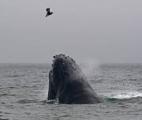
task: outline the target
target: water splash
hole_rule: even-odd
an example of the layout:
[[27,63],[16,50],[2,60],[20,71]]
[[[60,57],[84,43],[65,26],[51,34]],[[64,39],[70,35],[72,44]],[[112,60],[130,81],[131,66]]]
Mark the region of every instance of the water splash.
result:
[[41,89],[41,92],[39,96],[40,100],[42,101],[43,100],[47,100],[48,92],[48,84],[46,83],[43,89],[42,91]]
[[115,93],[109,95],[110,98],[117,99],[129,99],[133,98],[142,97],[142,93],[137,91],[131,91],[129,92],[121,92],[117,93],[113,94]]

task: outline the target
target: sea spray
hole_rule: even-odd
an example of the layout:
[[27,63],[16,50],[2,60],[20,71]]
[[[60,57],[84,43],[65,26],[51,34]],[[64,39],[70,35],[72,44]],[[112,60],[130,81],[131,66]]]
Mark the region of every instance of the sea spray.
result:
[[42,102],[42,100],[47,100],[48,92],[48,83],[49,82],[45,83],[43,88],[40,93],[39,98]]
[[94,78],[95,72],[97,72],[97,68],[98,69],[100,64],[98,60],[92,59],[87,59],[83,61],[79,64],[81,69],[82,69],[83,73],[85,74],[88,79],[88,80],[92,78]]

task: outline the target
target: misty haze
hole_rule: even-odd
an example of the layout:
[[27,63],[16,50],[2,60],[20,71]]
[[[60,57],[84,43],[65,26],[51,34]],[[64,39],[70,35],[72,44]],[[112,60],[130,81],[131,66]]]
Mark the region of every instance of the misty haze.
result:
[[[112,0],[102,1],[87,0],[83,1],[79,0],[42,0],[44,1],[36,0],[11,0],[0,0],[0,34],[0,53],[1,57],[0,62],[17,63],[17,62],[28,63],[46,63],[52,59],[50,59],[54,54],[64,53],[73,57],[77,60],[93,59],[101,62],[132,63],[141,63],[142,59],[141,53],[142,49],[141,47],[142,41],[141,42],[142,37],[141,33],[142,29],[142,8],[141,6],[142,2],[139,0],[121,0],[117,1]],[[50,7],[54,14],[46,19],[45,17],[46,13],[45,8]]]

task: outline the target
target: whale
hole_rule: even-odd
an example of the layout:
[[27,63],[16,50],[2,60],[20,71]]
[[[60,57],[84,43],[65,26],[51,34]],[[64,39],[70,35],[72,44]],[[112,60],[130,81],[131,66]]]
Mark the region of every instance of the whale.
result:
[[48,97],[48,101],[56,101],[60,104],[91,104],[100,103],[101,101],[101,100],[97,95],[94,90],[88,82],[86,77],[75,60],[74,60],[70,57],[63,54],[60,54],[53,56],[53,61],[51,69],[49,73],[49,80]]

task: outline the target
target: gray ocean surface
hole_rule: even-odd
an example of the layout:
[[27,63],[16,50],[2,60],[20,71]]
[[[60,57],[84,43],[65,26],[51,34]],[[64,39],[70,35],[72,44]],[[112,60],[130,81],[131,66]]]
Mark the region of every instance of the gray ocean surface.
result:
[[87,67],[82,67],[91,85],[94,89],[97,94],[104,99],[104,102],[97,104],[87,105],[89,104],[81,105],[76,105],[54,104],[48,104],[42,101],[46,100],[48,91],[48,73],[50,69],[50,64],[0,64],[0,120],[142,120],[142,64],[105,64],[96,66],[92,66],[91,69]]

